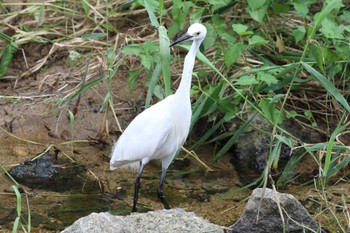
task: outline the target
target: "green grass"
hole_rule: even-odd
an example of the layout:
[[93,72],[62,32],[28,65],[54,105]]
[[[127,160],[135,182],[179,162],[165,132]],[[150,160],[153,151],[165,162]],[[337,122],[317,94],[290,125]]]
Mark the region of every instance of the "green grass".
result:
[[[103,75],[84,82],[63,98],[56,100],[74,123],[74,113],[69,106],[86,91],[101,83],[107,84],[108,90],[101,103],[101,111],[114,112],[112,85],[114,78],[121,68],[126,68],[129,74],[128,83],[131,92],[137,87],[140,74],[145,73],[148,79],[145,83],[147,90],[145,108],[176,91],[176,80],[181,76],[182,58],[178,56],[178,48],[170,51],[169,45],[170,39],[183,33],[191,23],[200,21],[208,28],[208,34],[198,54],[191,93],[193,114],[191,129],[195,129],[199,121],[208,122],[202,135],[191,135],[186,146],[193,150],[207,143],[220,145],[212,160],[214,162],[225,156],[240,136],[251,127],[257,127],[249,116],[257,114],[271,124],[269,156],[264,174],[254,184],[267,184],[269,174],[280,173],[277,183],[277,188],[297,180],[295,169],[308,155],[319,165],[320,172],[316,184],[325,194],[336,178],[339,182],[349,163],[349,143],[338,139],[340,135],[348,135],[350,131],[348,116],[350,110],[349,101],[350,21],[349,6],[342,0],[319,1],[310,0],[302,1],[253,0],[243,1],[163,1],[147,0],[131,1],[121,4],[116,1],[107,1],[105,6],[96,7],[94,2],[80,1],[45,3],[23,3],[23,12],[9,11],[4,8],[11,6],[2,2],[1,17],[5,19],[12,17],[27,17],[35,20],[36,26],[23,24],[18,26],[22,32],[11,35],[0,33],[0,38],[3,45],[0,50],[0,80],[8,80],[7,73],[14,55],[21,46],[32,43],[64,43],[80,55],[79,60],[89,63],[95,54],[103,54],[106,69]],[[304,142],[283,128],[284,123],[292,121],[302,127],[321,132],[328,140],[312,144]],[[301,149],[302,153],[293,156],[285,167],[279,168],[280,151],[284,143],[294,151]],[[127,35],[117,26],[126,22],[132,26],[144,29],[145,39],[132,35]],[[45,62],[38,62],[36,68],[19,76],[25,78],[45,67]],[[128,57],[137,57],[140,65],[136,70],[128,66]],[[88,26],[73,30],[67,26],[71,20]],[[233,131],[228,125],[237,120],[241,124]],[[58,20],[44,18],[53,13],[60,16]],[[75,38],[82,38],[82,44],[72,42]],[[181,45],[181,51],[189,50],[189,45]],[[17,101],[16,97],[0,96],[2,98]],[[120,35],[126,42],[120,43]],[[338,221],[341,229],[347,229]],[[318,154],[325,155],[320,161]],[[119,120],[115,117],[120,131]]]

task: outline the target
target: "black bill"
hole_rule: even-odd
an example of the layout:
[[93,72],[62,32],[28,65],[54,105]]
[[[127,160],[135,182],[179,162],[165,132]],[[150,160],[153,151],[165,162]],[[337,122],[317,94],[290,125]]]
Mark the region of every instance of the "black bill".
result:
[[190,34],[185,34],[185,35],[181,37],[171,44],[169,47],[171,47],[175,45],[184,41],[188,40],[194,36],[188,35]]

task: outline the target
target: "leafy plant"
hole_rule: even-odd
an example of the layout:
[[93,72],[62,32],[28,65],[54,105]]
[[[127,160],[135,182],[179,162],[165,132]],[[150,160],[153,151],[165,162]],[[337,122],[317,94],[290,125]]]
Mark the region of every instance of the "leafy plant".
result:
[[14,43],[12,38],[1,32],[0,33],[0,38],[1,38],[7,42],[7,44],[0,52],[0,80],[6,73],[14,54],[18,49],[17,45]]

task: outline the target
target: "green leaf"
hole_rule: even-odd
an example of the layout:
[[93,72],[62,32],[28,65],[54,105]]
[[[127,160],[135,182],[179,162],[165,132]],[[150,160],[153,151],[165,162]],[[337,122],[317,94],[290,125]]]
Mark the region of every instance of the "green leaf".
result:
[[305,111],[304,114],[306,117],[310,119],[311,118],[313,118],[313,115],[311,111]]
[[141,46],[142,45],[136,44],[129,44],[131,45],[124,46],[121,51],[126,55],[139,55],[142,51],[143,50]]
[[241,76],[237,81],[236,84],[239,85],[249,85],[258,84],[258,81],[256,80],[254,75],[243,75],[245,76]]
[[277,102],[286,96],[284,95],[286,94],[278,94],[274,96],[271,98],[267,98],[271,100],[269,101],[275,103]]
[[289,12],[289,4],[279,4],[281,3],[274,2],[272,5],[272,7],[274,11],[274,12],[279,13],[285,13]]
[[265,4],[267,0],[249,0],[247,1],[249,6],[252,10],[255,10],[259,8]]
[[294,118],[299,115],[296,111],[292,110],[293,111],[288,112],[286,117],[289,119],[290,118]]
[[141,60],[141,64],[148,70],[150,71],[154,62],[154,60],[152,56],[148,55],[141,54],[140,56]]
[[207,29],[207,35],[202,44],[203,44],[204,50],[206,50],[213,46],[217,40],[217,33],[214,27],[210,24],[205,24],[205,25]]
[[263,20],[266,13],[266,10],[264,9],[260,9],[262,10],[253,11],[249,11],[250,16],[256,21],[260,23],[263,23]]
[[[314,19],[315,29],[319,29],[318,28],[325,18],[330,14],[332,10],[342,8],[340,7],[345,6],[342,4],[342,0],[329,0],[331,1],[326,1],[326,5],[320,12],[315,14]],[[311,35],[312,38],[313,34],[314,33],[316,32],[314,30],[312,34]]]
[[293,2],[293,5],[296,11],[300,14],[304,16],[306,16],[308,13],[309,9],[309,5],[304,3],[299,2],[295,2],[294,4]]
[[81,0],[82,7],[84,11],[85,15],[88,15],[90,11],[90,8],[87,2],[85,1],[87,0]]
[[156,59],[159,59],[159,45],[155,43],[151,42],[146,42],[142,44],[134,44],[128,45],[122,48],[122,53],[126,54],[127,55],[134,55],[139,56],[141,60],[141,64],[149,71],[150,71],[154,64]]
[[326,18],[322,21],[321,26],[322,24],[321,29],[320,29],[324,36],[334,39],[344,39],[344,35],[343,34],[345,29],[344,25],[339,25],[337,24],[333,21],[327,18]]
[[81,56],[82,55],[78,52],[74,50],[73,50],[69,51],[69,53],[68,59],[71,63],[72,62],[80,58]]
[[297,43],[304,38],[305,34],[306,34],[306,30],[304,26],[298,26],[297,28],[292,30],[292,33],[294,37],[296,43]]
[[324,88],[326,89],[328,93],[332,95],[350,114],[350,107],[347,101],[344,97],[330,81],[320,73],[313,68],[309,65],[307,63],[301,62],[301,63],[305,69],[317,79],[323,87]]
[[201,8],[197,9],[197,8],[193,10],[190,15],[190,22],[191,24],[195,23],[200,22],[200,21],[205,10],[205,8]]
[[284,116],[282,112],[275,107],[275,102],[272,101],[268,99],[261,99],[258,105],[262,111],[264,115],[264,117],[274,123],[279,124],[283,122],[284,120]]
[[248,30],[248,26],[241,24],[233,24],[232,27],[235,32],[239,35],[241,36],[248,35],[250,35],[254,33],[251,31],[246,31]]
[[266,44],[269,42],[262,37],[258,35],[255,35],[250,38],[249,39],[249,45],[257,45],[255,44],[260,45]]
[[230,0],[210,0],[208,1],[211,6],[211,12],[214,12],[215,15],[215,11],[219,11],[222,8],[224,8],[228,6],[232,1]]
[[269,87],[271,84],[275,84],[278,83],[278,80],[275,78],[276,77],[266,72],[258,72],[258,79],[262,81],[266,82],[266,83]]
[[173,21],[172,25],[169,29],[169,35],[171,36],[179,30],[183,30],[183,26],[185,25],[185,21],[191,13],[190,12],[190,8],[194,6],[194,3],[191,1],[174,0],[173,2],[172,0],[173,5],[171,11],[171,13],[173,17]]
[[8,68],[13,57],[13,54],[17,51],[17,47],[18,48],[16,44],[12,42],[8,43],[10,44],[7,44],[2,52],[1,56],[0,67],[0,80],[6,73]]
[[230,46],[224,51],[224,59],[226,67],[229,68],[232,64],[236,62],[240,56],[242,51],[242,46],[239,44],[235,44]]

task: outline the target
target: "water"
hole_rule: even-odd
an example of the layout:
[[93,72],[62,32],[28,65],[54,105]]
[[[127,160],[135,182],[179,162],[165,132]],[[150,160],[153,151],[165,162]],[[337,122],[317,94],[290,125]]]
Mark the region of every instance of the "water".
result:
[[[137,173],[126,171],[109,171],[109,148],[103,149],[86,144],[76,144],[73,149],[69,146],[59,148],[73,159],[87,168],[86,172],[77,176],[82,181],[75,187],[71,188],[64,192],[58,192],[40,189],[32,189],[22,185],[28,195],[31,217],[31,224],[35,231],[42,229],[53,232],[61,230],[70,225],[76,220],[93,212],[109,211],[114,214],[124,215],[130,214],[134,189],[133,183]],[[244,202],[239,202],[250,194],[249,190],[240,193],[229,199],[222,198],[220,195],[232,189],[239,188],[240,183],[233,167],[229,162],[229,157],[223,159],[218,163],[214,165],[209,164],[212,158],[212,147],[206,147],[196,151],[200,158],[215,171],[207,173],[193,158],[177,161],[169,168],[164,189],[167,200],[172,208],[179,207],[196,213],[214,223],[227,226],[235,222],[244,206]],[[160,175],[160,168],[154,164],[148,164],[141,179],[141,186],[138,206],[139,212],[162,209],[162,205],[158,199],[156,192]],[[0,213],[0,224],[3,228],[8,230],[12,229],[13,222],[17,214],[16,209],[16,198],[11,187],[14,183],[5,175],[1,173]],[[14,164],[27,160],[43,149],[39,147],[25,143],[20,143],[16,141],[10,150],[10,144],[2,144],[1,150],[9,153],[1,153],[1,162],[7,170]],[[22,224],[27,218],[27,210],[25,194],[22,194]],[[27,151],[26,157],[16,156],[16,150]],[[58,156],[65,156],[62,152]]]

